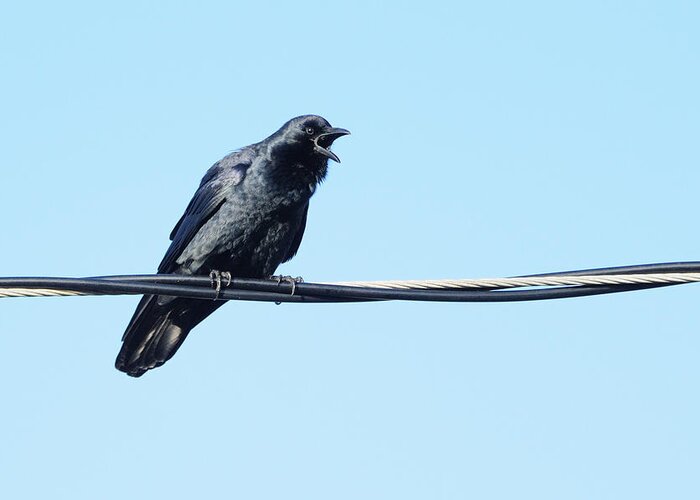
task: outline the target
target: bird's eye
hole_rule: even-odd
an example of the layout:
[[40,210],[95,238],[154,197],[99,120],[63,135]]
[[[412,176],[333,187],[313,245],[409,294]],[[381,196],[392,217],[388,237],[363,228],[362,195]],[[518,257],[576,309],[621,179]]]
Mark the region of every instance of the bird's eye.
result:
[[307,127],[306,126],[305,131],[308,135],[313,135],[315,131],[313,127]]

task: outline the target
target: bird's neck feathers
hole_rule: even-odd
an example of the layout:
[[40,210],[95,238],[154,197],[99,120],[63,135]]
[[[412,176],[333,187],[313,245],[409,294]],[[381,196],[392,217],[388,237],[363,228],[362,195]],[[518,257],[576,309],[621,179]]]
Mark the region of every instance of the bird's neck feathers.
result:
[[298,183],[302,185],[316,185],[322,182],[327,174],[328,158],[315,153],[311,147],[307,148],[295,143],[290,144],[281,140],[272,142],[268,148],[268,158],[270,159],[268,171],[268,175],[283,182]]

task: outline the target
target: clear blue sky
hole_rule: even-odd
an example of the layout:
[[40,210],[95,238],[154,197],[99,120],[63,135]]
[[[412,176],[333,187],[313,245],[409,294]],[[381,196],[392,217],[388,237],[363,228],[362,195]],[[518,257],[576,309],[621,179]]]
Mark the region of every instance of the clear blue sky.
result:
[[[4,6],[0,22],[0,221],[2,228],[0,275],[80,276],[153,272],[167,246],[167,237],[206,169],[227,152],[265,137],[294,115],[316,113],[353,132],[334,147],[342,159],[313,199],[308,227],[299,255],[280,271],[314,280],[469,277],[498,276],[649,262],[700,260],[697,189],[700,182],[700,9],[696,1],[580,2],[291,2],[254,7],[232,2],[11,3]],[[166,498],[325,499],[700,499],[700,314],[700,286],[691,285],[630,294],[523,304],[428,304],[282,305],[231,302],[195,330],[173,361],[137,380],[113,370],[121,335],[138,298],[0,299],[0,475],[0,497],[80,499]]]

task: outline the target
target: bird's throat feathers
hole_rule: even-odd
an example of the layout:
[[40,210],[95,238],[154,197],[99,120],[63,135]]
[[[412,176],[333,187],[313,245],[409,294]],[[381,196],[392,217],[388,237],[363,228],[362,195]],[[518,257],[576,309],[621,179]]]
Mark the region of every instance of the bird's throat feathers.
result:
[[274,141],[269,145],[268,156],[272,161],[268,162],[267,176],[281,183],[289,183],[307,185],[317,185],[325,179],[328,168],[328,158],[314,153],[311,148],[301,147],[297,144],[290,144],[283,141]]

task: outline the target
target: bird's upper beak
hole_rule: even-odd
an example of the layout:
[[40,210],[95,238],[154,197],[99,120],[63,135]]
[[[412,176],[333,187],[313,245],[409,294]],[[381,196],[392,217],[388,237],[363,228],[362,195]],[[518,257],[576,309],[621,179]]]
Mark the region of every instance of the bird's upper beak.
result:
[[339,163],[340,163],[339,157],[329,149],[333,142],[339,137],[351,134],[348,130],[341,128],[332,128],[314,138],[314,150],[319,153]]

